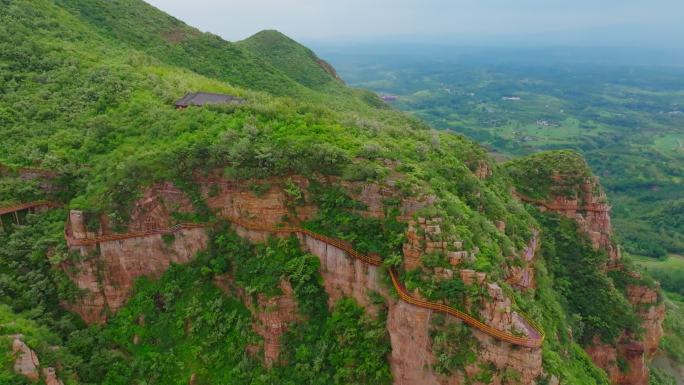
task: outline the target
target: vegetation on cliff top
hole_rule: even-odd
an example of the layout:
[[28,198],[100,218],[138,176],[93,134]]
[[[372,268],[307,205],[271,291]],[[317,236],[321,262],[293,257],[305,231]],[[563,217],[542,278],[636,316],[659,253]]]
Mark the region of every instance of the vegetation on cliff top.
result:
[[319,90],[331,90],[340,89],[340,81],[332,68],[318,57],[309,49],[277,31],[267,30],[258,33],[236,44],[243,48],[281,71],[291,78],[308,87]]
[[542,228],[541,254],[552,277],[555,291],[562,297],[566,308],[572,319],[573,337],[585,344],[589,345],[597,335],[606,343],[614,343],[624,330],[637,335],[640,330],[639,321],[627,299],[615,288],[616,284],[601,270],[607,259],[605,251],[594,251],[589,240],[585,234],[581,234],[573,220],[554,214],[537,214],[537,219]]
[[540,153],[507,162],[504,166],[516,186],[516,191],[531,199],[544,200],[556,196],[571,198],[576,198],[580,196],[582,184],[592,175],[590,169],[581,155],[573,151],[565,150],[557,150]]

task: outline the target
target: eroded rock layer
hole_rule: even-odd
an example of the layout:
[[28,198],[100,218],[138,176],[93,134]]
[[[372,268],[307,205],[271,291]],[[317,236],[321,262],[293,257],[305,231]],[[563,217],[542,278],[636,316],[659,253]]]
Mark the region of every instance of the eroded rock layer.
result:
[[[619,338],[617,344],[606,344],[597,339],[585,349],[595,364],[605,370],[613,384],[626,385],[647,385],[649,381],[648,361],[653,358],[663,332],[662,326],[665,316],[665,307],[659,297],[657,288],[634,284],[627,287],[626,297],[633,306],[644,331],[642,337],[637,337],[625,332]],[[570,186],[571,190],[579,191],[578,196],[570,197],[561,194],[553,195],[542,201],[535,200],[519,195],[520,200],[536,204],[541,211],[550,211],[558,213],[576,221],[581,231],[588,235],[594,249],[605,251],[609,258],[604,270],[621,270],[625,269],[621,262],[621,255],[619,247],[613,239],[613,229],[611,224],[610,209],[597,177],[586,178],[579,186]],[[564,177],[556,173],[553,178],[557,184],[563,185]],[[637,273],[625,271],[638,281],[641,277]]]
[[[435,362],[431,334],[432,311],[403,302],[390,294],[388,285],[381,284],[386,272],[349,256],[345,251],[308,236],[300,235],[300,243],[307,251],[320,258],[323,283],[331,305],[343,297],[352,297],[372,315],[382,310],[370,299],[373,292],[381,295],[387,304],[387,327],[392,346],[391,365],[396,384],[461,384],[467,381],[463,374],[439,375],[433,368]],[[205,229],[185,229],[175,232],[172,239],[161,234],[99,243],[99,247],[85,246],[78,248],[84,257],[82,261],[64,267],[80,288],[89,293],[83,300],[70,306],[88,322],[104,321],[108,313],[119,309],[130,294],[134,280],[141,276],[157,277],[172,263],[187,263],[196,252],[207,245],[208,238]],[[215,179],[206,181],[203,190],[210,208],[229,220],[253,221],[272,226],[282,222],[285,216],[294,222],[311,218],[317,208],[309,203],[292,206],[283,188],[283,180],[262,181],[270,186],[257,194],[244,184]],[[474,330],[472,334],[478,345],[477,361],[466,368],[469,376],[476,375],[484,366],[518,373],[525,384],[532,384],[542,373],[540,349],[515,347]],[[269,365],[278,360],[280,337],[289,324],[297,320],[295,304],[290,287],[282,287],[283,295],[271,298],[257,297],[255,301],[241,296],[253,313],[255,321],[253,329],[264,338],[264,360]],[[144,231],[171,225],[171,218],[175,212],[189,212],[191,208],[187,199],[178,189],[168,183],[151,187],[135,205],[129,231]],[[511,310],[511,303],[496,284],[486,280],[486,274],[468,270],[444,269],[439,272],[446,279],[457,273],[468,284],[482,285],[493,299],[481,310],[485,320],[504,330],[528,333],[515,312]],[[355,197],[369,208],[363,215],[378,217],[383,213],[382,201],[395,193],[385,186],[353,188]],[[72,215],[69,232],[72,236],[85,238],[95,235],[107,235],[113,231],[105,219],[100,228],[94,231],[86,229],[82,219]],[[254,242],[264,242],[271,234],[234,225],[237,234]],[[405,200],[400,206],[400,216],[407,217],[431,199],[414,199]],[[438,244],[445,252],[458,252],[461,246],[455,239],[451,245]],[[431,219],[413,225],[438,231],[438,223]],[[306,190],[307,179],[293,177],[288,180]],[[471,252],[464,252],[463,258],[471,258]],[[449,320],[453,323],[461,323],[458,319]]]

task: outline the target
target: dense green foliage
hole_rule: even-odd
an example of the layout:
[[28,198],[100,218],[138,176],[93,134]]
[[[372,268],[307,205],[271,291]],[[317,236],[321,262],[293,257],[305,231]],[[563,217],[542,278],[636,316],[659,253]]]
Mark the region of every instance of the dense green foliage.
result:
[[123,43],[143,52],[168,65],[186,68],[205,76],[219,79],[252,89],[268,91],[279,94],[297,94],[307,92],[304,87],[275,68],[234,43],[228,42],[215,35],[201,32],[168,15],[158,11],[151,6],[141,1],[129,0],[106,1],[102,0],[83,0],[81,1],[56,1],[60,6],[100,32],[103,36],[115,38],[118,42]]
[[320,385],[331,384],[392,384],[392,378],[386,357],[390,351],[389,337],[386,330],[384,315],[375,320],[364,314],[363,309],[350,299],[338,301],[328,319],[312,319],[300,325],[295,325],[289,333],[284,336],[286,365],[275,369],[278,375],[273,377],[273,383],[290,385],[303,384],[315,384]]
[[649,385],[676,385],[677,383],[675,377],[672,376],[657,368],[651,368],[649,379]]
[[[439,219],[440,233],[431,235],[430,242],[459,243],[475,256],[460,267],[478,269],[516,299],[514,306],[540,320],[549,337],[543,348],[544,368],[568,384],[605,384],[605,378],[567,333],[570,326],[583,343],[596,334],[610,341],[621,327],[634,330],[633,318],[611,280],[597,272],[602,256],[591,250],[569,222],[546,216],[533,217],[510,193],[509,170],[517,180],[532,169],[537,197],[552,187],[540,181],[558,167],[579,178],[589,175],[585,163],[573,153],[556,152],[550,165],[544,154],[504,171],[487,158],[485,150],[462,136],[434,131],[419,120],[387,108],[373,94],[344,87],[329,67],[304,47],[271,30],[235,44],[200,32],[138,0],[0,0],[0,131],[0,162],[13,166],[37,166],[57,173],[47,194],[38,182],[4,170],[0,182],[1,204],[49,197],[71,208],[85,210],[91,219],[105,213],[118,229],[125,225],[133,203],[152,182],[169,181],[183,190],[192,201],[195,213],[173,219],[203,221],[217,219],[206,203],[197,179],[208,174],[249,181],[256,196],[268,189],[267,177],[280,176],[290,209],[305,202],[320,207],[305,227],[347,241],[361,252],[381,255],[388,265],[401,265],[401,248],[406,227],[396,219],[406,202],[421,208],[416,216]],[[390,344],[386,328],[386,305],[373,298],[379,314],[371,316],[349,298],[330,305],[319,274],[319,259],[302,251],[296,238],[273,239],[257,246],[242,240],[223,223],[216,226],[208,247],[189,264],[172,267],[158,280],[140,279],[129,302],[103,326],[86,327],[58,305],[80,295],[57,265],[79,256],[67,254],[61,234],[66,209],[21,218],[24,226],[9,226],[0,236],[0,289],[1,317],[26,322],[30,343],[48,363],[59,363],[60,376],[69,384],[186,384],[194,373],[198,384],[391,384],[388,356]],[[266,369],[261,358],[262,339],[252,330],[254,298],[280,295],[283,281],[292,285],[299,315],[282,339],[281,361]],[[425,271],[400,271],[404,284],[428,297],[477,313],[487,293],[476,285],[466,286],[460,279],[438,280]],[[437,344],[439,373],[456,373],[472,361],[478,349],[468,330],[438,321],[432,335]],[[539,289],[521,295],[505,282],[507,268],[522,264],[519,255],[540,223],[545,237],[544,261],[537,262]],[[173,102],[188,91],[222,92],[245,98],[246,104],[175,109]],[[361,213],[366,207],[351,197],[373,183],[394,197],[384,200],[384,217],[371,219]],[[451,267],[445,255],[435,253],[423,256],[425,267]],[[289,177],[296,174],[309,179],[309,191],[300,191]],[[475,380],[491,380],[494,368],[485,364]],[[223,292],[213,282],[230,281]],[[7,365],[6,351],[0,351],[1,365]],[[518,373],[506,372],[503,376],[514,381]],[[162,240],[171,245],[175,238],[166,235]],[[573,268],[585,276],[575,281]],[[51,355],[49,345],[61,347]]]
[[[315,55],[312,51],[279,32],[272,30],[260,32],[236,44],[278,69],[301,84],[314,89],[324,89],[332,83],[338,83],[334,69]],[[329,90],[339,88],[339,84],[334,84]]]
[[[463,373],[466,367],[476,361],[479,347],[477,339],[474,338],[470,329],[466,326],[462,324],[453,324],[445,325],[445,317],[438,313],[431,321],[431,335],[434,346],[434,351],[436,358],[435,370],[441,374],[446,375],[458,372]],[[491,381],[481,381],[488,384]],[[458,344],[453,342],[458,340]]]
[[[251,314],[238,299],[224,297],[214,284],[203,275],[201,269],[186,266],[170,268],[158,282],[140,280],[136,286],[136,294],[127,304],[108,324],[103,333],[110,346],[123,348],[119,359],[106,366],[86,358],[77,372],[91,374],[82,381],[93,383],[124,384],[143,382],[160,384],[185,384],[194,372],[204,383],[249,384],[252,377],[250,368],[259,367],[258,363],[249,357],[245,346],[257,342],[257,337],[251,330]],[[73,338],[69,343],[69,347],[80,348],[81,339]],[[122,359],[125,351],[133,360]],[[80,353],[88,353],[84,348]],[[205,362],[212,362],[208,367]]]
[[[123,11],[139,17],[169,18],[138,1],[96,2],[91,1],[65,2],[64,7],[81,18],[76,17],[46,1],[40,7],[13,0],[0,14],[3,29],[2,62],[0,119],[3,138],[1,163],[19,165],[38,165],[88,179],[87,186],[69,185],[72,191],[89,191],[78,203],[83,208],[116,210],[132,198],[138,185],[157,179],[184,179],[192,168],[204,163],[208,155],[218,156],[223,167],[228,162],[240,166],[274,173],[301,169],[307,166],[285,163],[300,158],[310,167],[334,163],[344,164],[344,153],[320,144],[312,146],[311,139],[292,127],[311,129],[333,121],[330,111],[305,103],[295,103],[289,99],[275,99],[252,93],[248,99],[256,103],[245,109],[196,109],[180,112],[174,110],[172,102],[188,91],[199,90],[221,92],[247,96],[249,91],[236,89],[219,80],[201,77],[184,69],[192,66],[173,67],[138,50],[138,45],[159,38],[158,31],[138,30],[132,20],[112,16]],[[329,100],[337,108],[348,106],[364,109],[365,102],[348,93],[337,97],[311,91],[300,98],[306,100]],[[262,80],[294,90],[298,88],[279,78],[269,80],[256,66],[244,63],[232,68],[219,58],[204,60],[222,68],[255,69]],[[210,151],[210,143],[216,144],[222,141],[234,144],[234,149],[223,148],[219,154]],[[126,19],[131,25],[110,27],[118,33],[116,39],[103,28],[110,22],[122,22]],[[164,23],[154,20],[143,20],[140,25],[163,28]],[[244,135],[235,136],[224,132],[230,128],[245,127]],[[208,52],[222,54],[226,51],[211,45],[203,49]],[[293,134],[281,136],[282,145],[275,146],[275,136],[289,131]],[[160,45],[154,44],[156,55],[166,57]],[[127,40],[134,31],[142,36],[132,42]],[[241,84],[237,75],[229,77],[232,84]],[[268,141],[253,140],[266,134]],[[97,22],[99,28],[91,29],[89,24]],[[260,89],[252,81],[249,89]],[[35,28],[39,24],[54,28]],[[218,162],[209,162],[206,167],[214,166]]]
[[340,186],[326,187],[314,184],[310,190],[314,196],[314,202],[320,208],[315,218],[304,225],[314,231],[351,242],[356,250],[366,254],[375,254],[387,258],[401,254],[401,247],[403,243],[403,236],[405,225],[397,221],[398,210],[390,205],[383,219],[367,218],[354,211],[366,209],[365,205],[350,198]]
[[648,273],[660,282],[662,287],[669,292],[676,293],[679,295],[684,296],[684,258],[680,256],[674,255],[661,259],[643,258],[637,258],[636,261],[639,265],[645,268]]
[[73,298],[77,294],[71,281],[60,271],[53,269],[52,263],[58,263],[68,257],[62,237],[64,211],[56,210],[45,214],[29,215],[23,219],[25,225],[17,227],[6,225],[4,233],[0,232],[0,267],[0,302],[10,305],[13,311],[24,314],[27,318],[37,321],[63,337],[78,327],[77,317],[61,309],[59,303],[61,299]]
[[322,289],[318,272],[320,263],[318,258],[310,254],[301,253],[298,242],[295,238],[281,239],[271,239],[268,244],[254,246],[243,240],[233,233],[221,231],[212,241],[212,252],[215,256],[211,263],[211,270],[217,273],[230,272],[235,279],[235,283],[244,289],[248,295],[263,294],[269,296],[281,294],[280,282],[285,279],[291,284],[298,302],[299,310],[306,316],[318,319],[327,315],[327,295]]
[[531,199],[544,200],[554,196],[562,196],[570,198],[581,197],[580,188],[587,178],[591,176],[589,168],[583,158],[578,153],[565,150],[555,151],[545,152],[520,159],[507,162],[505,166],[515,185],[516,191]]
[[331,50],[332,61],[350,84],[397,96],[393,105],[423,118],[437,128],[458,132],[482,143],[500,158],[516,157],[541,151],[572,148],[583,155],[602,181],[611,199],[615,227],[627,250],[639,255],[662,256],[667,252],[684,253],[683,201],[681,193],[684,189],[684,102],[682,69],[674,67],[621,66],[617,64],[580,64],[583,59],[570,53],[567,47],[532,52],[493,48],[482,50],[459,49],[397,54],[378,52],[365,52],[359,46],[345,50]]
[[[486,185],[470,174],[486,156],[482,149],[461,137],[430,132],[424,124],[396,112],[368,107],[352,94],[343,97],[321,94],[315,98],[284,99],[234,88],[218,80],[206,78],[179,67],[171,67],[136,49],[128,39],[131,29],[142,35],[141,42],[154,32],[122,25],[120,39],[90,24],[124,23],[105,16],[95,18],[91,13],[100,12],[93,2],[82,0],[64,5],[69,12],[46,1],[43,7],[31,7],[18,0],[3,9],[5,34],[15,40],[3,42],[4,83],[2,136],[9,139],[2,142],[1,162],[18,165],[39,165],[65,173],[65,189],[74,196],[69,205],[88,211],[105,213],[116,222],[125,222],[131,202],[139,195],[140,188],[156,181],[172,181],[192,196],[197,209],[202,208],[193,185],[193,173],[221,169],[228,178],[258,178],[295,173],[337,175],[350,180],[380,180],[392,173],[385,160],[395,160],[404,176],[395,183],[407,196],[438,191],[445,210],[462,222],[454,227],[467,245],[491,250],[493,255],[523,244],[529,235],[529,219],[510,213],[514,205],[502,180]],[[199,89],[237,94],[249,100],[245,105],[174,110],[172,101],[186,91]],[[137,9],[136,17],[153,17],[136,6],[124,7],[119,0],[102,7],[102,12]],[[498,235],[491,221],[504,218],[509,224],[507,238]],[[55,27],[35,30],[34,25],[43,23]],[[45,115],[37,112],[36,107],[50,112]]]
[[613,343],[624,329],[635,333],[639,331],[639,322],[626,298],[616,288],[611,279],[601,272],[601,267],[606,261],[605,251],[594,251],[587,237],[579,232],[575,222],[562,216],[550,214],[540,214],[537,218],[542,227],[542,254],[554,281],[554,288],[564,300],[564,303],[573,319],[573,336],[584,343],[590,343],[595,336],[600,336],[604,342]]

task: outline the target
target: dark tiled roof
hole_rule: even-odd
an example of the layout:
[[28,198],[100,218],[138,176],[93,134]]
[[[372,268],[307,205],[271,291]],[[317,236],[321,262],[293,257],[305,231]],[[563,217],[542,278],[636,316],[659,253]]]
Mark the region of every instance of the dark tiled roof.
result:
[[192,105],[200,106],[210,104],[239,103],[243,103],[245,100],[231,95],[220,94],[200,92],[195,93],[189,93],[175,103],[177,107],[186,107]]

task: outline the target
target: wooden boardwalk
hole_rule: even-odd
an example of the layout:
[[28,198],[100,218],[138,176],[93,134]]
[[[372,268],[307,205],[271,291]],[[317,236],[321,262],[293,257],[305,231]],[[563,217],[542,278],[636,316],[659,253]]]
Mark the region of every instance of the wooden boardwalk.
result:
[[[527,330],[527,336],[515,335],[508,331],[497,329],[478,320],[470,315],[444,304],[431,302],[412,296],[399,280],[398,275],[394,268],[387,269],[394,288],[402,300],[415,306],[436,311],[450,315],[459,319],[471,327],[497,339],[515,345],[530,348],[540,348],[545,337],[541,328],[523,314],[519,313]],[[361,253],[352,248],[350,244],[341,240],[328,237],[300,227],[275,227],[253,224],[238,220],[229,220],[233,224],[252,231],[259,231],[277,234],[299,234],[308,236],[344,251],[350,256],[372,266],[382,266],[382,259],[377,256],[369,256]],[[98,237],[83,239],[76,239],[69,235],[65,228],[65,238],[69,246],[83,246],[96,245],[100,243],[163,234],[171,234],[184,229],[202,228],[211,227],[212,223],[183,223],[170,228],[120,234],[114,234]]]
[[54,205],[47,201],[33,201],[35,202],[22,203],[1,207],[0,208],[0,215],[11,214],[9,213],[14,213],[25,210],[32,210],[37,208],[48,207],[53,207]]

